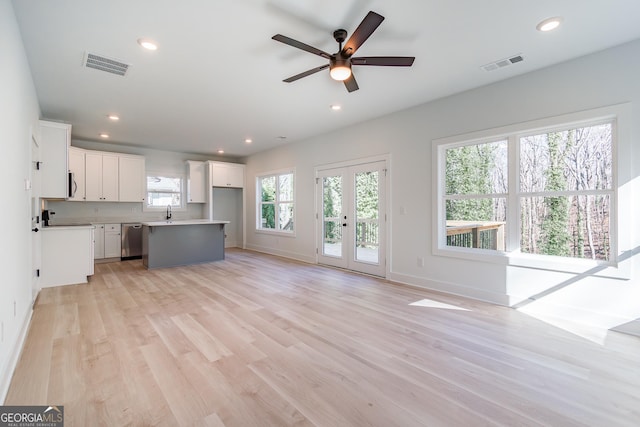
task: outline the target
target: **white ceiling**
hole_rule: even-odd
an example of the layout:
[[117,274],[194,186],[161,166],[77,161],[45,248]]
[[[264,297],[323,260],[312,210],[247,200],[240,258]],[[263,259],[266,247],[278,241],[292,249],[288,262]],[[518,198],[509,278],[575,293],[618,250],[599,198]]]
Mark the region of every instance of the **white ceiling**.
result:
[[[292,143],[462,91],[487,84],[640,38],[640,0],[538,0],[534,1],[514,0],[261,0],[13,0],[44,118],[72,123],[74,139],[99,140],[99,132],[109,132],[109,142],[210,155],[223,148],[226,156],[244,156],[287,143]],[[339,50],[331,32],[341,27],[351,33],[370,9],[387,18],[355,56],[416,56],[413,68],[353,67],[360,89],[349,94],[342,83],[331,80],[327,70],[288,84],[281,80],[324,63],[324,59],[270,39],[278,32],[331,53]],[[86,51],[118,59],[132,65],[126,78],[81,67]],[[494,71],[483,71],[480,66],[521,53],[525,61]],[[563,16],[563,25],[553,33],[540,33],[534,28],[539,21],[552,16]],[[144,50],[135,42],[143,36],[157,40],[160,48],[154,52]],[[116,112],[122,120],[111,124],[105,116]],[[329,107],[339,103],[343,110],[336,112]]]

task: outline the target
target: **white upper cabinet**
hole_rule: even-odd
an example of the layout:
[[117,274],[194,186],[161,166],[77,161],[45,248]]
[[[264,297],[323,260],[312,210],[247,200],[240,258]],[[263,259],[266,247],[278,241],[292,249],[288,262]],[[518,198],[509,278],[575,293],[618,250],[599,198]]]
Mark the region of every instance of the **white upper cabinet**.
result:
[[219,162],[209,162],[210,168],[211,186],[216,187],[223,187],[244,188],[244,165],[231,163]]
[[39,166],[41,173],[41,197],[46,198],[66,198],[68,195],[68,151],[71,139],[71,125],[56,122],[40,121],[40,153],[42,161]]
[[118,171],[119,169],[119,158],[118,154],[87,151],[85,155],[86,174],[85,178],[86,186],[86,201],[118,201],[119,179]]
[[206,181],[206,163],[203,161],[192,161],[187,161],[188,177],[188,203],[205,203],[206,199],[205,185]]
[[72,201],[85,201],[85,150],[72,146],[69,147],[68,160],[68,166],[70,174],[69,179],[69,192],[67,200]]
[[145,158],[142,156],[126,155],[119,154],[119,169],[118,173],[119,191],[119,201],[124,202],[143,202],[145,198]]

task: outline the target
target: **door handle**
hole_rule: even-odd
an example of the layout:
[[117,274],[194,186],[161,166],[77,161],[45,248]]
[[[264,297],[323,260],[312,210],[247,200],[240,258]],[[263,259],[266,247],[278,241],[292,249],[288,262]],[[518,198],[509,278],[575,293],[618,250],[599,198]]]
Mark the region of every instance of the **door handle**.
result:
[[347,226],[347,223],[343,223],[342,226],[345,227]]
[[40,230],[36,227],[32,229],[33,232],[37,232]]

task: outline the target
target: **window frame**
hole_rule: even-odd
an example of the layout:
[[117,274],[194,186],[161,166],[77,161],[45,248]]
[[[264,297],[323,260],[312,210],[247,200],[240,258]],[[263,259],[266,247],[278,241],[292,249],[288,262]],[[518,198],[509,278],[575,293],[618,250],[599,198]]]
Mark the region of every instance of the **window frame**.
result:
[[[259,174],[255,176],[256,192],[256,210],[255,231],[258,233],[272,234],[289,237],[296,237],[296,186],[296,177],[295,168],[288,168]],[[275,220],[275,228],[262,228],[262,207],[264,203],[262,200],[262,187],[261,183],[263,179],[274,177],[276,181],[276,196],[274,201],[267,204],[274,204]],[[292,219],[293,221],[293,230],[283,230],[279,229],[279,204],[289,204],[293,205]],[[279,179],[281,175],[292,175],[292,200],[281,200],[280,196]]]
[[169,178],[180,178],[180,196],[181,204],[179,207],[175,206],[171,207],[172,212],[180,212],[187,211],[186,195],[186,175],[181,173],[169,172],[163,172],[151,170],[147,170],[145,174],[145,200],[143,204],[143,212],[165,212],[167,208],[166,206],[161,207],[159,206],[150,206],[148,203],[150,199],[149,196],[149,190],[147,186],[149,177],[154,176],[159,176]]
[[[583,272],[587,269],[596,269],[592,274],[626,278],[630,275],[630,268],[619,269],[620,248],[624,248],[630,239],[619,233],[620,222],[630,222],[621,216],[621,212],[630,209],[632,203],[627,195],[623,201],[618,196],[620,176],[629,176],[630,162],[623,162],[619,148],[623,139],[627,145],[631,143],[630,130],[630,108],[629,103],[568,114],[450,137],[433,140],[432,151],[433,212],[432,219],[432,250],[434,255],[445,256],[492,263],[575,272]],[[520,251],[520,200],[535,193],[521,192],[519,178],[519,160],[520,138],[537,134],[596,125],[603,123],[612,123],[612,186],[610,190],[596,190],[599,194],[610,193],[610,257],[608,261],[525,253]],[[445,177],[446,149],[497,141],[508,140],[508,149],[507,222],[505,232],[506,251],[446,246]],[[493,196],[489,194],[483,197]]]

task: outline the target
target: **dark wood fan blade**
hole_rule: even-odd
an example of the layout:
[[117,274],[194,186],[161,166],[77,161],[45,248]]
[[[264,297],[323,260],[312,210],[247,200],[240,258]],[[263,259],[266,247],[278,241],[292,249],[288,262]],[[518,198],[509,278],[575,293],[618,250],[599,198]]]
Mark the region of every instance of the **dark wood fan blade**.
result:
[[351,57],[362,44],[366,41],[382,22],[385,18],[377,13],[370,11],[359,25],[345,44],[341,52],[341,55],[346,58]]
[[304,72],[288,78],[282,81],[285,82],[290,83],[297,80],[302,78],[313,74],[325,69],[329,68],[329,64],[324,64],[326,65],[321,66],[308,70]]
[[353,72],[350,77],[344,81],[345,86],[349,93],[357,90],[359,89],[359,87],[354,77]]
[[376,57],[352,57],[350,61],[351,61],[352,65],[358,65],[381,66],[403,66],[407,67],[412,65],[416,57],[383,56],[378,56]]
[[316,55],[320,56],[327,59],[331,58],[330,54],[321,50],[301,42],[296,40],[280,34],[277,34],[272,37],[272,39],[297,48]]

